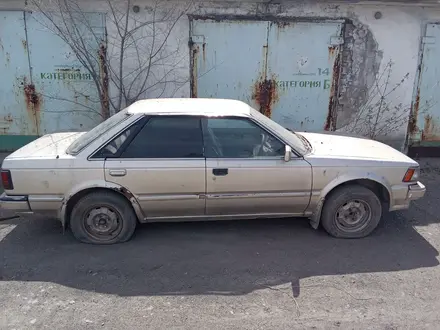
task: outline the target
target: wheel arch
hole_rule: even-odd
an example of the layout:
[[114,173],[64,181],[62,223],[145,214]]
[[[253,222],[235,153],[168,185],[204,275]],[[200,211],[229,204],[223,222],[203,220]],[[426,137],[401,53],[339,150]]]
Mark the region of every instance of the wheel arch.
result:
[[70,215],[75,204],[83,197],[93,192],[97,192],[101,191],[106,192],[111,192],[120,196],[123,196],[130,204],[137,217],[139,222],[144,222],[145,217],[139,204],[137,200],[132,193],[125,188],[121,186],[114,184],[109,184],[107,183],[103,184],[95,184],[91,186],[87,186],[79,188],[72,192],[68,195],[69,197],[64,200],[59,213],[59,217],[64,229],[69,225],[70,219]]
[[386,207],[383,209],[388,209],[392,197],[388,182],[384,178],[380,178],[370,174],[366,176],[354,176],[340,177],[334,180],[327,185],[321,192],[316,206],[310,219],[310,223],[314,229],[317,229],[319,226],[321,218],[321,214],[325,201],[331,193],[340,188],[345,186],[352,185],[359,185],[367,188],[374,192],[379,199]]

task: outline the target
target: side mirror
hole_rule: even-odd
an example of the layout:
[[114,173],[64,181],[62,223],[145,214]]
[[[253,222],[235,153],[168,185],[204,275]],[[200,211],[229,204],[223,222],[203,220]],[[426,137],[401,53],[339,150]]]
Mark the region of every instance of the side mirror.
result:
[[286,145],[285,147],[285,151],[284,160],[285,162],[289,162],[291,160],[292,150],[290,146]]

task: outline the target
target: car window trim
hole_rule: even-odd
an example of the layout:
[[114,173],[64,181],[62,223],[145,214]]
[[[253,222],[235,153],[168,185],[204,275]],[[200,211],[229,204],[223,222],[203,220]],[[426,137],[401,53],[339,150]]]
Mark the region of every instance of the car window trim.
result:
[[[98,160],[116,159],[119,158],[115,156],[109,157],[95,157],[102,149],[106,147],[108,143],[109,143],[115,139],[120,136],[135,125],[140,124],[138,128],[134,132],[127,140],[123,142],[116,155],[120,156],[121,150],[125,150],[126,145],[131,142],[134,138],[145,125],[149,121],[149,116],[143,115],[133,122],[121,130],[116,134],[112,136],[97,148],[89,155],[88,159],[93,161]],[[140,121],[144,121],[143,123]]]
[[[165,159],[170,160],[192,160],[209,159],[206,156],[206,149],[205,138],[207,123],[207,119],[213,118],[226,119],[244,119],[250,121],[285,145],[289,145],[297,158],[304,158],[290,144],[279,137],[276,133],[262,125],[250,116],[223,116],[215,117],[203,115],[197,116],[192,115],[176,114],[169,115],[165,114],[166,115],[143,115],[128,126],[124,127],[121,131],[111,137],[103,143],[90,154],[87,159],[91,161],[120,159],[127,160],[137,160],[137,161],[146,159],[151,160],[161,160]],[[119,156],[125,150],[129,143],[133,140],[152,117],[177,117],[175,116],[184,117],[196,117],[199,121],[201,133],[203,153],[203,157],[191,158],[120,158]],[[97,158],[93,157],[103,148],[114,139],[136,124],[141,120],[145,121],[138,128],[133,136],[125,141],[118,152],[118,157],[103,157]],[[263,159],[267,160],[272,159],[279,159],[283,156],[260,156],[262,157],[242,158],[219,158],[222,159],[235,159],[248,160]]]
[[[205,154],[205,148],[204,139],[201,122],[204,116],[199,116],[180,114],[166,114],[162,115],[153,115],[145,116],[146,118],[145,122],[136,132],[136,133],[127,145],[125,142],[121,146],[120,150],[118,153],[118,157],[109,157],[106,159],[115,159],[128,161],[151,160],[202,160],[206,159]],[[144,158],[146,157],[128,158],[120,157],[132,141],[148,123],[151,119],[156,118],[162,118],[164,117],[168,117],[176,118],[174,117],[194,118],[199,121],[199,128],[201,137],[202,147],[202,157],[187,157],[165,158]]]
[[246,117],[257,125],[264,130],[276,138],[285,145],[287,145],[291,147],[292,151],[298,159],[299,158],[303,158],[303,155],[297,151],[295,147],[290,144],[290,143],[286,141],[275,132],[270,129],[267,128],[259,123],[256,119],[251,116],[250,117]]
[[[203,138],[207,134],[206,130],[207,130],[208,119],[236,119],[247,120],[254,124],[265,132],[270,135],[283,145],[290,145],[287,143],[277,135],[272,132],[265,127],[261,125],[251,117],[243,116],[225,116],[217,117],[203,116],[202,121]],[[206,157],[206,153],[204,155],[206,159],[221,159],[225,160],[229,159],[252,160],[259,160],[257,159],[265,160],[276,159],[276,160],[285,158],[283,155],[279,156],[270,156],[248,157],[244,158],[230,157]],[[206,147],[204,144],[204,149]],[[291,146],[292,150],[293,152],[293,148]]]

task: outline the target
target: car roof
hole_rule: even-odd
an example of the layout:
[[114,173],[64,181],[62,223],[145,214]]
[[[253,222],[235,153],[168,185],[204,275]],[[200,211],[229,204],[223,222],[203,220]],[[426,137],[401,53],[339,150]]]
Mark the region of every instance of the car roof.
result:
[[248,104],[238,100],[210,98],[162,98],[160,99],[146,99],[137,101],[128,107],[127,112],[135,114],[160,114],[197,115],[220,116],[247,116],[250,114],[251,108]]

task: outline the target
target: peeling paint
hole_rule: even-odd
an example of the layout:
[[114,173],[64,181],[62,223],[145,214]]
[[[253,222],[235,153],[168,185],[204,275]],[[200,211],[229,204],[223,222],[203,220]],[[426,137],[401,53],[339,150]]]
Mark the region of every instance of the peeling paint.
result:
[[110,117],[110,106],[109,101],[110,103],[109,88],[109,82],[107,62],[107,47],[104,41],[100,43],[98,52],[99,66],[100,71],[101,89],[102,93],[101,106],[101,114],[104,120]]
[[[344,43],[341,49],[340,55],[340,74],[338,86],[339,89],[337,103],[335,111],[338,113],[338,119],[336,125],[336,129],[349,126],[360,110],[368,101],[369,91],[373,86],[379,70],[383,55],[379,48],[379,46],[370,29],[359,21],[354,13],[350,13],[350,19],[344,24]],[[351,132],[356,134],[360,132]]]
[[417,125],[417,120],[419,112],[420,102],[420,86],[418,86],[414,103],[412,104],[411,111],[408,124],[408,133],[411,138],[414,138],[415,136],[419,131],[419,129]]
[[337,114],[337,104],[339,95],[338,94],[339,80],[341,68],[341,60],[338,49],[337,47],[329,47],[329,56],[336,56],[336,58],[332,70],[333,70],[332,81],[330,91],[330,95],[328,109],[324,130],[328,131],[332,131],[336,130]]
[[197,98],[197,90],[198,70],[198,61],[199,47],[197,44],[190,42],[191,58],[191,68],[190,87],[190,91],[191,95],[189,95],[193,98]]

